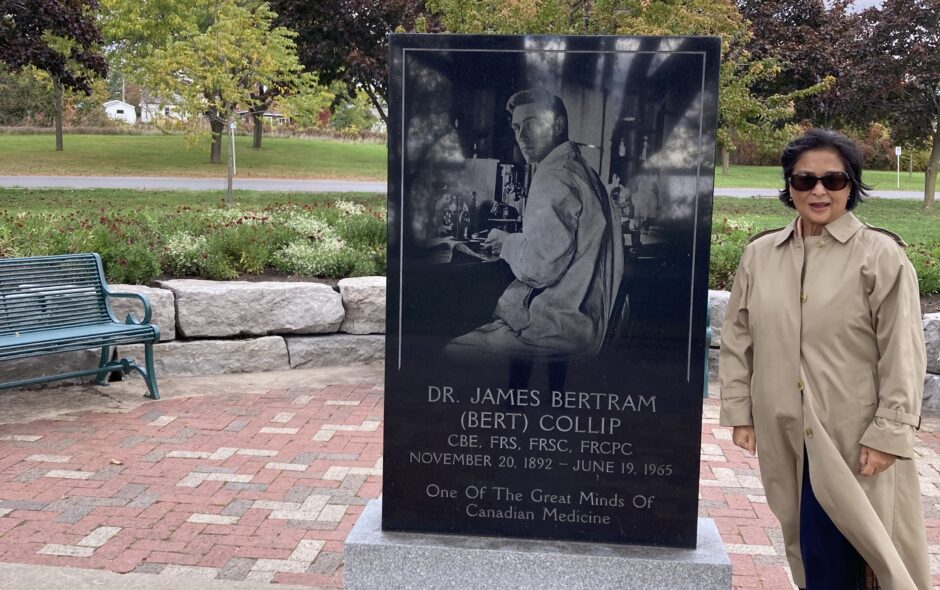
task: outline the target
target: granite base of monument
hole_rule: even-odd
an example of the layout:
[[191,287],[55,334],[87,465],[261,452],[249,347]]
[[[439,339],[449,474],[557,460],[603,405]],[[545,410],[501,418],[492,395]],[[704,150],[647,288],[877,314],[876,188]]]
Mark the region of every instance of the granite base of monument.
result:
[[677,590],[681,589],[724,590],[731,588],[731,564],[712,519],[698,519],[697,549],[690,550],[655,547],[415,533],[386,532],[381,529],[381,499],[369,503],[346,540],[345,549],[344,583],[348,590],[445,588],[479,590],[537,588],[541,590],[558,589]]

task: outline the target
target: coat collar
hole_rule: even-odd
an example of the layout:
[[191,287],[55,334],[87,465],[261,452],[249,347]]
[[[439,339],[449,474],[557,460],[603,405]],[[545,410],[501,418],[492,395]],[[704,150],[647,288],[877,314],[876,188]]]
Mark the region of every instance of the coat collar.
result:
[[554,148],[539,162],[535,165],[537,171],[538,167],[553,166],[555,161],[567,159],[571,154],[579,155],[580,151],[575,143],[571,141],[565,141]]
[[[834,221],[823,227],[823,233],[829,235],[839,242],[844,244],[865,226],[856,218],[852,212],[847,211]],[[778,246],[789,240],[796,232],[796,227],[797,219],[794,219],[784,228],[778,233],[775,239],[774,244]]]

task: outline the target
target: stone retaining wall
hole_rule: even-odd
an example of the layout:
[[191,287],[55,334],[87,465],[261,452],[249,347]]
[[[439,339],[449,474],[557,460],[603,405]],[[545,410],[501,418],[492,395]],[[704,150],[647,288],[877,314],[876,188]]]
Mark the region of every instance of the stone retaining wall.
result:
[[[191,280],[159,281],[155,287],[113,284],[112,291],[141,293],[148,297],[152,308],[151,322],[159,326],[161,338],[154,348],[157,377],[253,372],[381,362],[384,357],[385,307],[385,277],[360,277],[340,280],[338,290],[320,283],[284,282],[234,282]],[[88,368],[97,366],[99,351],[93,350],[24,359],[0,363],[3,382]],[[130,299],[111,299],[115,315],[122,320],[132,311],[139,319],[144,314],[140,302]],[[143,364],[143,345],[119,346],[115,352],[117,358],[131,357]],[[57,381],[49,385],[64,384],[68,381]]]
[[[149,298],[153,312],[151,321],[159,326],[162,340],[155,347],[155,364],[158,377],[253,372],[381,362],[384,358],[386,286],[385,277],[360,277],[340,280],[337,290],[320,283],[280,282],[234,282],[191,280],[174,280],[159,282],[156,287],[112,285],[113,291],[141,293]],[[98,361],[98,351],[82,351],[0,363],[4,381],[93,367]],[[928,363],[924,397],[925,409],[940,410],[940,313],[926,314],[923,319]],[[728,291],[709,291],[711,341],[709,353],[709,379],[717,379],[718,353],[721,342],[721,328],[729,295]],[[131,312],[142,317],[142,307],[133,299],[112,299],[114,313],[121,319]],[[117,358],[128,356],[143,362],[143,345],[118,347]]]
[[[927,372],[924,391],[924,410],[935,411],[940,409],[940,313],[932,313],[923,315],[923,321],[927,360]],[[718,353],[721,341],[721,329],[730,293],[726,291],[709,291],[709,299],[711,342],[709,353],[709,379],[717,379],[718,363]]]

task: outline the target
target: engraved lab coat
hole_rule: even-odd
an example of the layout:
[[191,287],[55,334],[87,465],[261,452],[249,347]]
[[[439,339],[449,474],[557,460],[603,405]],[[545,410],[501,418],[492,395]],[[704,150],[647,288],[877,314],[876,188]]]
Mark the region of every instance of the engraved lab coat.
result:
[[[863,225],[850,211],[824,227],[822,236],[798,238],[794,221],[781,230],[764,233],[746,246],[735,279],[723,327],[719,369],[721,385],[721,425],[754,425],[761,473],[769,505],[781,522],[789,561],[795,582],[802,587],[805,581],[799,546],[799,508],[804,446],[808,454],[813,491],[826,513],[872,568],[882,587],[890,590],[929,589],[931,585],[918,477],[913,458],[914,429],[919,421],[926,362],[916,274],[893,234]],[[859,475],[860,444],[900,457],[885,472],[869,477]]]
[[508,235],[504,238],[500,255],[510,266],[515,279],[499,299],[494,315],[511,328],[516,341],[509,352],[522,356],[575,356],[596,354],[602,345],[623,272],[623,241],[619,211],[612,203],[597,175],[588,165],[574,143],[566,142],[554,148],[537,166],[529,189],[522,232]]

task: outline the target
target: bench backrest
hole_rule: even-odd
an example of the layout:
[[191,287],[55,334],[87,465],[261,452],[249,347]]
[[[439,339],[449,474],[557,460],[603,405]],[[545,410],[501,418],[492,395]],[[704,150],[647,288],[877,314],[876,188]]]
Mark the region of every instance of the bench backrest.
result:
[[72,255],[0,259],[0,336],[54,328],[60,328],[112,321],[107,308],[105,292],[105,280],[100,258],[97,254],[76,254]]

